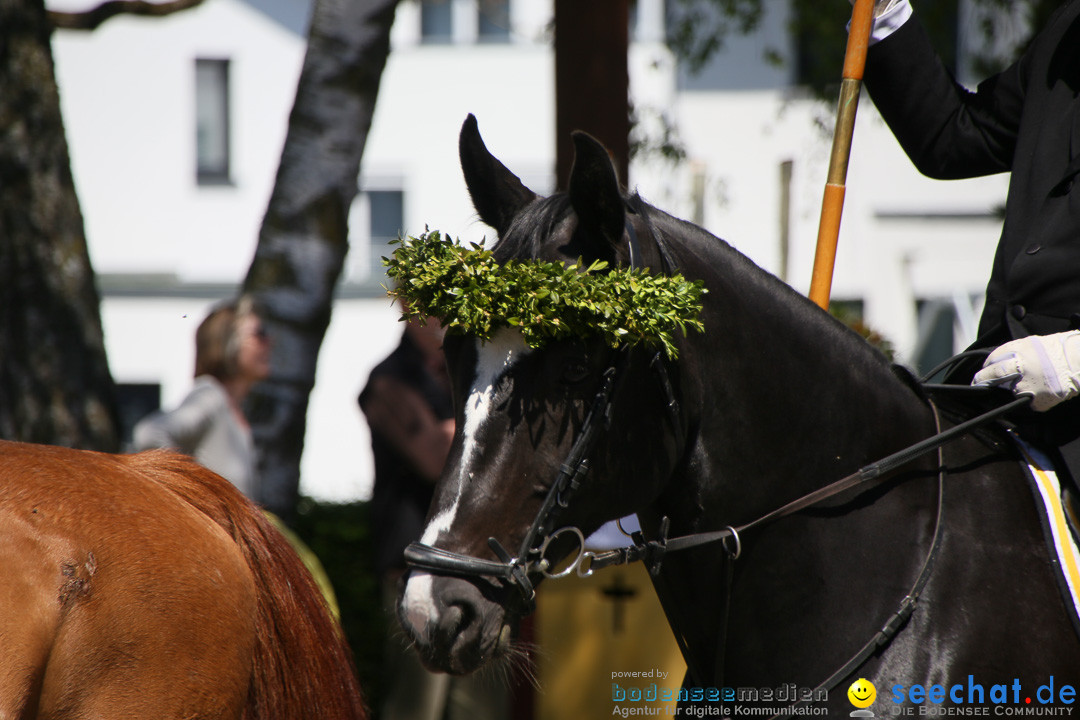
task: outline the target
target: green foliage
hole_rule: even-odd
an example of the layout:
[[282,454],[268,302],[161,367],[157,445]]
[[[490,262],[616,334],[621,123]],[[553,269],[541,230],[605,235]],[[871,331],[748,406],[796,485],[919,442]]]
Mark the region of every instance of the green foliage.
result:
[[862,317],[861,307],[856,307],[846,303],[833,301],[830,305],[829,311],[832,315],[858,334],[872,346],[881,352],[890,361],[895,361],[895,349],[891,341],[879,332],[868,325]]
[[529,347],[539,347],[551,340],[575,337],[599,336],[612,347],[641,343],[662,347],[670,359],[678,355],[673,340],[674,331],[703,330],[699,315],[705,290],[701,281],[688,281],[681,276],[650,275],[641,269],[611,268],[604,262],[565,264],[530,260],[499,264],[481,242],[467,248],[433,230],[415,238],[400,238],[391,258],[384,260],[389,278],[396,283],[390,294],[406,302],[406,313],[413,318],[437,317],[450,333],[468,333],[486,341],[500,328],[518,328]]
[[342,628],[353,652],[356,668],[369,707],[376,708],[380,705],[388,679],[384,677],[386,636],[392,629],[392,620],[383,609],[379,580],[373,565],[374,552],[369,504],[361,502],[342,504],[317,502],[308,498],[302,498],[291,527],[319,559],[333,587],[340,610]]
[[[955,72],[958,59],[958,36],[963,35],[971,70],[979,77],[986,77],[1011,63],[1033,34],[1044,25],[1049,15],[1062,4],[1060,0],[973,0],[963,17],[959,11],[959,0],[912,0],[912,4],[947,67]],[[794,43],[792,48],[763,47],[762,60],[772,64],[789,64],[798,83],[820,98],[835,99],[847,38],[846,23],[851,15],[851,5],[843,0],[788,0],[789,26]],[[767,0],[668,0],[668,44],[680,62],[692,74],[701,71],[733,36],[754,34],[761,27]]]
[[673,122],[665,111],[654,107],[631,105],[630,112],[631,129],[629,150],[630,158],[636,160],[652,157],[666,161],[672,165],[677,165],[686,159],[687,151]]
[[[833,101],[837,98],[848,40],[847,25],[853,10],[849,3],[836,0],[790,0],[789,25],[794,42],[792,62],[796,81],[817,97]],[[913,5],[937,52],[950,71],[956,73],[958,29],[958,0],[936,0],[929,2],[914,0]],[[996,0],[974,0],[982,5]],[[777,50],[777,54],[783,58],[783,53]]]
[[[793,41],[789,58],[796,83],[809,91],[817,98],[835,101],[838,94],[847,43],[847,23],[851,16],[851,8],[847,2],[812,0],[792,0],[789,21]],[[783,50],[778,50],[778,54],[784,55]]]

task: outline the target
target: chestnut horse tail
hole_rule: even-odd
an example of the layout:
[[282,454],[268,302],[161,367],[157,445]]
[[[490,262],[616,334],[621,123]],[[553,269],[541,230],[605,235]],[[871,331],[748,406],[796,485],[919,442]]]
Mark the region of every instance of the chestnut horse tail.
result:
[[128,456],[137,469],[158,481],[217,523],[234,539],[248,563],[256,584],[258,614],[256,647],[250,688],[243,720],[277,720],[312,718],[323,720],[361,720],[367,716],[351,653],[339,624],[332,616],[318,586],[286,539],[277,531],[261,510],[227,481],[186,457],[165,451],[153,451]]

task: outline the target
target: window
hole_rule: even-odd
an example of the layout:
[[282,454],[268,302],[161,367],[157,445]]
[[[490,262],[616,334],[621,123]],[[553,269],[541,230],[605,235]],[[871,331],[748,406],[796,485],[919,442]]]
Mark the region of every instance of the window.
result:
[[150,413],[160,408],[160,385],[148,383],[116,383],[115,390],[119,416],[119,430],[121,437],[121,446],[126,451],[131,450],[133,430],[136,423]]
[[364,193],[367,197],[369,208],[369,265],[372,275],[380,275],[383,271],[381,257],[388,257],[392,249],[388,243],[397,238],[403,230],[404,220],[404,193],[399,190],[371,190]]
[[423,43],[450,43],[453,37],[452,8],[453,0],[421,0],[421,35]]
[[221,184],[230,182],[229,85],[229,61],[217,59],[196,59],[195,76],[195,99],[197,182],[201,184]]
[[484,43],[497,44],[510,42],[510,0],[418,0],[420,11],[420,43],[431,45],[456,43],[461,44]]
[[478,32],[480,42],[493,43],[499,43],[510,42],[510,13],[509,0],[478,0]]
[[915,349],[913,355],[914,366],[919,373],[926,373],[940,363],[954,355],[954,329],[957,323],[957,311],[952,299],[951,298],[917,300],[918,330]]

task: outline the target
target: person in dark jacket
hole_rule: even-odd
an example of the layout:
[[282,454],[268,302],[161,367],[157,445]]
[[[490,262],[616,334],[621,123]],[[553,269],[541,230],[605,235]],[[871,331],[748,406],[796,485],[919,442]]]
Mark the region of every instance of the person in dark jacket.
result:
[[1032,410],[1019,420],[1022,432],[1043,448],[1058,448],[1074,474],[1080,466],[1080,401],[1071,400],[1080,394],[1080,183],[1080,0],[1065,1],[1014,64],[969,90],[958,84],[938,57],[908,0],[878,0],[864,80],[873,102],[916,167],[927,176],[939,179],[969,178],[1003,172],[1011,172],[1004,223],[987,288],[985,304],[973,348],[993,349],[982,365],[961,366],[949,381],[1002,386],[1033,397]]
[[375,469],[375,480],[371,504],[376,543],[376,569],[382,574],[404,571],[403,551],[410,542],[419,539],[436,482],[446,461],[454,431],[454,423],[449,384],[441,348],[442,337],[439,325],[434,320],[426,326],[414,321],[408,323],[397,348],[373,369],[357,401],[370,427]]
[[[375,544],[375,565],[381,579],[384,603],[392,623],[399,584],[405,570],[403,551],[410,542],[420,539],[436,482],[447,459],[455,427],[448,375],[442,350],[442,328],[433,317],[424,322],[409,320],[397,348],[373,369],[358,401],[370,427],[375,467],[375,481],[371,503]],[[429,672],[421,664],[414,650],[404,644],[402,632],[392,633],[388,643],[386,700],[376,715],[381,720],[504,720],[509,711],[509,688],[495,676],[479,675],[456,678]]]

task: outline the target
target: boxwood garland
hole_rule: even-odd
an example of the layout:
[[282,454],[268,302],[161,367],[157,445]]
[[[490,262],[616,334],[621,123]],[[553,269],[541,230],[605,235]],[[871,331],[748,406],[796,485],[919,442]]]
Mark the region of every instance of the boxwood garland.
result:
[[688,281],[680,275],[652,275],[641,269],[609,268],[606,262],[564,264],[534,260],[513,260],[500,265],[482,243],[464,247],[434,229],[415,237],[399,238],[390,258],[382,258],[393,286],[387,292],[404,302],[407,317],[437,317],[449,333],[467,333],[488,341],[499,328],[516,327],[530,347],[536,348],[553,339],[600,336],[612,348],[640,343],[662,348],[669,358],[676,359],[678,351],[673,341],[674,332],[701,331],[702,295],[707,292],[700,281]]

